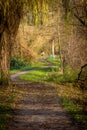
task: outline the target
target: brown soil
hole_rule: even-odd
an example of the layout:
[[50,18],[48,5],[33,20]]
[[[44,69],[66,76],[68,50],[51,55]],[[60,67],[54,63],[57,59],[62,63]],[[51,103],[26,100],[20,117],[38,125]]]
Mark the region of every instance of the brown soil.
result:
[[15,106],[12,111],[12,115],[13,115],[12,119],[9,121],[9,125],[7,129],[8,130],[80,130],[81,128],[76,124],[72,121],[71,117],[63,108],[60,104],[60,100],[54,87],[52,86],[41,83],[33,83],[27,82],[15,81],[14,84],[16,84],[15,91],[17,95],[17,98],[15,102]]

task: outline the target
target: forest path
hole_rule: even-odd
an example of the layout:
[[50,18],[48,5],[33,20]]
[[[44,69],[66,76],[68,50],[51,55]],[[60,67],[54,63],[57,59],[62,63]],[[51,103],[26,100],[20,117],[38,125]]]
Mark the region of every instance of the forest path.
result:
[[43,83],[39,83],[21,82],[16,82],[16,84],[15,88],[17,96],[17,100],[15,102],[15,106],[12,113],[13,117],[9,123],[7,130],[80,130],[80,128],[73,123],[71,118],[69,114],[64,110],[60,104],[60,100],[54,87],[50,85],[47,85]]
[[18,77],[21,75],[26,74],[34,70],[35,69],[32,70],[24,71],[16,73],[17,74],[12,74],[11,77],[11,81],[19,81]]
[[15,94],[17,95],[17,99],[15,101],[15,105],[12,111],[12,114],[13,116],[9,123],[7,130],[80,130],[80,128],[75,124],[73,122],[70,115],[66,112],[60,104],[60,98],[59,98],[57,93],[55,87],[48,85],[44,83],[38,83],[23,81],[15,81],[13,82],[14,86],[16,83],[15,90]]
[[10,76],[12,81],[19,81],[18,77],[21,75],[26,74],[34,70],[40,70],[42,68],[48,68],[50,66],[54,66],[54,64],[50,62],[46,61],[48,60],[42,59],[39,61],[42,62],[46,64],[45,66],[38,67],[30,69],[30,70],[19,72],[15,74],[13,74]]
[[17,80],[18,76],[25,73],[29,73],[31,71],[25,71],[23,72],[22,72],[12,75],[13,85],[15,85],[15,93],[17,96],[16,100],[15,101],[15,105],[12,111],[12,118],[9,122],[9,124],[7,130],[80,130],[79,126],[72,121],[71,117],[63,108],[60,104],[60,98],[59,98],[55,88],[51,85],[50,85],[43,83],[30,82]]

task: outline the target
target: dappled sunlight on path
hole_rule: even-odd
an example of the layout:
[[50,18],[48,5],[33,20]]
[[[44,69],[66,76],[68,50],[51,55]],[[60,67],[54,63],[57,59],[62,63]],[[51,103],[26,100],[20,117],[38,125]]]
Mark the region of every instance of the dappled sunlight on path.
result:
[[9,123],[8,130],[80,130],[80,128],[78,128],[77,124],[74,124],[69,114],[64,110],[60,104],[60,100],[54,87],[52,86],[41,83],[37,83],[21,82],[14,82],[15,85],[16,83],[15,91],[17,95],[17,99],[15,102],[15,106],[12,113],[13,114],[13,118],[11,119]]

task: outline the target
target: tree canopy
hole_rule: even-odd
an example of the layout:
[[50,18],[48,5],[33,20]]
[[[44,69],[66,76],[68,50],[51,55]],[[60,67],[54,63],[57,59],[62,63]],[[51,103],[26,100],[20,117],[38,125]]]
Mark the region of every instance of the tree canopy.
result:
[[63,4],[63,5],[65,9],[66,16],[70,16],[69,15],[72,17],[73,16],[77,18],[80,23],[86,27],[87,27],[87,0],[62,0]]

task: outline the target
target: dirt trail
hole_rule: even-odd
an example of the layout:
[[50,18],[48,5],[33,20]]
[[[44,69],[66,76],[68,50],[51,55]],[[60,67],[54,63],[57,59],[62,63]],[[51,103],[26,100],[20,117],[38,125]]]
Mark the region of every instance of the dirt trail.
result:
[[[15,88],[17,96],[18,97],[16,101],[15,102],[16,105],[12,111],[13,118],[10,121],[7,130],[81,130],[81,129],[78,125],[73,122],[69,114],[64,110],[60,104],[60,100],[54,87],[49,85],[47,85],[43,83],[33,83],[21,81],[14,81],[13,84],[16,84]],[[14,75],[13,78],[13,80],[17,78],[15,77],[19,75]]]
[[34,69],[32,70],[31,70],[19,72],[15,74],[11,75],[11,80],[14,81],[19,81],[18,77],[21,75],[26,74],[34,70],[36,69]]
[[18,100],[16,101],[16,105],[12,112],[13,116],[13,117],[9,124],[8,130],[80,130],[72,121],[68,113],[66,113],[64,109],[60,106],[60,99],[59,99],[55,90],[54,87],[45,85],[46,84],[34,83],[22,83],[18,84],[17,83],[16,90],[18,96]]

